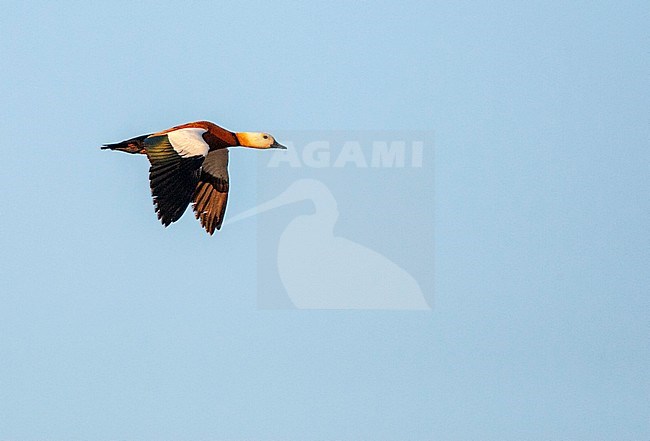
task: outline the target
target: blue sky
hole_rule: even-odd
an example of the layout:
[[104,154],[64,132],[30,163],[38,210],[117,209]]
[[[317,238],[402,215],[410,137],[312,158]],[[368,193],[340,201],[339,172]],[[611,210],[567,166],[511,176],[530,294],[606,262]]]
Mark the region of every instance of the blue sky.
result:
[[[650,437],[649,202],[648,194],[650,74],[647,2],[444,2],[205,2],[5,3],[0,19],[1,185],[0,272],[0,440],[217,439],[366,440],[638,440]],[[435,238],[434,303],[431,312],[262,310],[257,307],[258,241],[254,222],[236,223],[209,239],[190,216],[164,230],[153,215],[144,158],[99,151],[99,145],[198,119],[209,119],[235,130],[423,130],[435,133],[434,200],[421,202],[417,184],[402,196],[431,206],[435,223],[412,227],[412,234]],[[251,207],[257,202],[256,154],[232,154],[230,215]]]

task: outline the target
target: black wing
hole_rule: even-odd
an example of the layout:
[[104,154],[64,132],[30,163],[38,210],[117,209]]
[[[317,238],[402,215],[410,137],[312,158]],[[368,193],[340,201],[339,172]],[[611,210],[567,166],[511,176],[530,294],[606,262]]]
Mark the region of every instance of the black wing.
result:
[[153,136],[145,139],[146,152],[151,164],[149,176],[151,189],[156,212],[163,225],[167,226],[176,221],[182,216],[192,199],[201,174],[201,166],[205,159],[202,155],[187,157],[180,156],[172,146],[166,134],[158,136]]

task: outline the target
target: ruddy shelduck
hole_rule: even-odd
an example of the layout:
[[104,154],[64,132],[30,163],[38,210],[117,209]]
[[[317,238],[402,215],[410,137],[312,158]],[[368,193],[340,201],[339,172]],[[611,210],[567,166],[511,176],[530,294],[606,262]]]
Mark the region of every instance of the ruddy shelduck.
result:
[[286,149],[269,134],[260,132],[231,132],[209,121],[198,121],[177,126],[155,133],[140,136],[117,143],[103,145],[102,149],[116,150],[134,154],[145,154],[150,161],[149,177],[155,210],[159,219],[165,227],[181,218],[187,207],[191,202],[196,217],[211,236],[223,223],[229,189],[228,160],[228,147],[246,147],[260,149]]

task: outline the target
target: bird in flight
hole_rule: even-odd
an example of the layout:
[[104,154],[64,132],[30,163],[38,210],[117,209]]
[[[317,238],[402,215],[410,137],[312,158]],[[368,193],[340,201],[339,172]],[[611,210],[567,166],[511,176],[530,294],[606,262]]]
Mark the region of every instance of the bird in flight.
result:
[[160,221],[166,227],[180,218],[191,202],[196,217],[207,232],[211,235],[222,226],[229,191],[228,158],[228,147],[246,147],[260,149],[287,149],[276,141],[270,134],[258,132],[231,132],[209,121],[198,121],[177,126],[155,133],[143,135],[113,144],[105,144],[100,148],[126,152],[133,154],[145,154],[150,161],[149,177],[155,210]]

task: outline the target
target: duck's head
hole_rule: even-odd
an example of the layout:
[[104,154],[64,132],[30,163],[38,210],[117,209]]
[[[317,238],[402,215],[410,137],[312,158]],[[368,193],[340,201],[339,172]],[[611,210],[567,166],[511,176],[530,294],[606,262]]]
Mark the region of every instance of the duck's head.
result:
[[286,149],[287,147],[280,144],[275,141],[274,137],[267,133],[259,132],[237,132],[236,136],[241,146],[260,149],[269,149],[271,148]]

